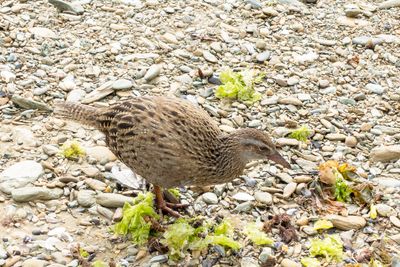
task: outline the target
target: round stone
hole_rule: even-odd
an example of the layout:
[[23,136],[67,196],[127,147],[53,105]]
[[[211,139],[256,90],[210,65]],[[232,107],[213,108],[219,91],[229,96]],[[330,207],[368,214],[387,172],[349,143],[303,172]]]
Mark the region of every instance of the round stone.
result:
[[211,192],[206,192],[208,193],[204,193],[202,196],[203,201],[207,204],[217,204],[218,202],[218,198],[216,194]]

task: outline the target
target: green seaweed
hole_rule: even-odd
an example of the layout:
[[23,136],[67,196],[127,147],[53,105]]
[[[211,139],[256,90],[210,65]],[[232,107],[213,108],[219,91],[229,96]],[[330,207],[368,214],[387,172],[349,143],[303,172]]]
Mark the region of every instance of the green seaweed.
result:
[[337,235],[328,235],[323,239],[315,238],[311,240],[310,253],[311,256],[323,256],[329,261],[333,260],[340,263],[343,257],[343,245],[341,240],[339,236]]
[[245,226],[244,232],[253,243],[257,245],[272,245],[274,241],[268,237],[266,233],[262,232],[262,230],[263,224],[259,222],[254,222],[256,223],[250,223]]
[[311,135],[311,131],[310,130],[307,126],[304,125],[299,128],[293,131],[289,136],[289,137],[303,142],[307,141],[307,138]]
[[350,196],[353,191],[352,190],[345,181],[344,179],[338,176],[335,182],[334,189],[334,195],[335,199],[341,202],[347,202],[351,200]]
[[320,267],[321,265],[320,261],[318,261],[318,259],[310,257],[305,257],[307,258],[302,258],[301,261],[302,265],[306,267]]
[[76,159],[84,155],[85,155],[85,151],[77,141],[71,141],[73,142],[64,143],[62,147],[61,148],[60,154],[64,157],[68,159]]
[[234,72],[230,69],[220,72],[220,80],[222,85],[218,86],[215,92],[216,97],[221,99],[222,98],[238,99],[239,100],[249,104],[253,104],[261,99],[261,94],[255,91],[254,87],[256,83],[262,82],[263,74],[256,75],[254,71],[249,70],[245,70],[241,72]]
[[153,201],[154,197],[152,193],[148,193],[144,194],[139,194],[133,201],[133,206],[127,202],[124,204],[123,211],[123,217],[121,221],[114,225],[113,231],[117,234],[122,235],[130,235],[133,243],[140,245],[146,243],[150,234],[151,227],[151,223],[146,220],[146,218],[151,217],[156,219],[160,218],[153,208]]

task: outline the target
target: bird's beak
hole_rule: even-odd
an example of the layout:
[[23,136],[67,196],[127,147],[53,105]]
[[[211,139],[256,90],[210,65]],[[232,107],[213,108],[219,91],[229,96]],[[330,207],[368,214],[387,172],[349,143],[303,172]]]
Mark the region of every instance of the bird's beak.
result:
[[284,167],[290,169],[291,169],[291,165],[278,153],[280,152],[275,151],[275,153],[271,155],[267,156],[268,159],[273,161],[278,164],[279,164]]

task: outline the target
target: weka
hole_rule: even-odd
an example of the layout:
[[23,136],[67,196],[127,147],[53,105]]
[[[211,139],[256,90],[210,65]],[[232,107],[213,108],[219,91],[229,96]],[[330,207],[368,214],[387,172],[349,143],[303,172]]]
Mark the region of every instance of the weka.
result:
[[125,101],[103,108],[96,108],[82,104],[66,102],[56,104],[55,114],[61,117],[78,121],[96,128],[105,134],[108,147],[126,165],[153,185],[158,208],[175,216],[179,217],[179,213],[172,209],[180,205],[165,202],[161,187],[166,188],[189,185],[194,186],[203,186],[223,183],[231,181],[241,175],[247,163],[253,160],[264,159],[269,159],[289,169],[289,164],[277,151],[268,134],[260,130],[248,128],[238,130],[229,134],[223,133],[214,121],[206,112],[187,101],[175,98],[156,96],[144,96]]

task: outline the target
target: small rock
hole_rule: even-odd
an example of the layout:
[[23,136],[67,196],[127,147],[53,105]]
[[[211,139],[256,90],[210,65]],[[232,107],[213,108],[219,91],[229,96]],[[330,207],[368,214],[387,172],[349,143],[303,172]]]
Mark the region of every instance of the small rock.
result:
[[119,79],[112,84],[112,88],[115,90],[125,90],[130,89],[133,85],[133,84],[130,80],[124,79]]
[[275,16],[279,15],[279,12],[274,9],[271,7],[264,7],[262,10],[262,12],[266,15],[271,16]]
[[347,136],[345,140],[345,142],[346,146],[351,147],[356,147],[356,146],[358,142],[356,137],[352,136]]
[[390,146],[382,146],[374,148],[370,153],[370,160],[374,162],[387,162],[392,160],[396,160],[400,159],[400,145],[392,145]]
[[281,262],[280,266],[283,267],[299,267],[303,266],[301,264],[289,259],[283,259]]
[[353,4],[350,4],[345,6],[345,14],[347,17],[354,18],[361,14],[362,12],[362,11],[358,6]]
[[298,98],[292,97],[284,97],[286,98],[282,98],[278,100],[279,105],[280,104],[289,105],[302,106],[303,104]]
[[389,205],[383,204],[380,203],[375,205],[377,212],[379,215],[384,217],[388,217],[395,214],[395,210],[391,207]]
[[268,51],[263,51],[265,52],[262,52],[258,54],[257,53],[256,60],[261,63],[266,61],[270,59],[271,55],[272,54]]
[[318,233],[313,227],[309,226],[303,226],[301,229],[303,232],[310,236],[312,236],[318,234]]
[[393,225],[399,228],[400,228],[400,219],[398,217],[394,216],[390,216],[389,219]]
[[291,176],[287,173],[285,172],[280,172],[282,173],[278,173],[277,175],[279,179],[280,179],[284,182],[288,184],[293,182],[293,180]]
[[59,151],[58,147],[57,147],[53,145],[43,145],[42,148],[43,151],[46,155],[51,156],[56,155]]
[[96,202],[96,192],[95,192],[91,190],[80,190],[77,195],[77,203],[83,207],[89,207],[93,206]]
[[77,15],[83,14],[84,13],[84,9],[79,3],[79,1],[74,1],[76,2],[70,3],[65,1],[59,0],[49,0],[48,2],[56,7],[60,12],[65,12],[63,11]]
[[302,217],[300,218],[296,221],[296,225],[303,226],[307,225],[309,223],[309,219],[306,217]]
[[267,261],[273,254],[272,249],[268,247],[264,247],[261,252],[259,256],[259,260],[263,263],[267,262]]
[[36,146],[36,139],[32,131],[27,127],[21,126],[17,126],[19,127],[14,127],[12,130],[12,137],[15,143],[16,142],[18,144],[22,144],[26,146]]
[[53,39],[58,38],[57,34],[55,33],[51,30],[47,28],[41,27],[34,27],[29,29],[29,31],[34,35],[38,37],[47,38],[51,38]]
[[22,263],[22,267],[43,267],[48,265],[48,262],[43,260],[35,259],[31,258],[26,260]]
[[2,72],[1,70],[0,76],[6,83],[10,83],[15,81],[16,75],[13,73],[9,71],[5,70],[3,70]]
[[381,177],[379,177],[372,180],[373,182],[377,183],[382,186],[392,188],[400,187],[400,181],[399,179],[391,178]]
[[218,199],[217,195],[211,192],[207,192],[202,195],[203,201],[207,204],[218,204]]
[[249,212],[253,207],[253,205],[251,201],[246,201],[248,202],[244,202],[237,205],[234,210],[240,212]]
[[36,200],[49,200],[56,199],[60,198],[63,194],[63,190],[59,188],[49,189],[45,187],[35,187],[31,186],[33,187],[24,187],[12,190],[12,197],[14,201],[19,202],[26,202]]
[[296,189],[297,185],[298,184],[293,182],[288,184],[287,184],[284,189],[283,192],[283,196],[284,198],[288,198],[293,194]]
[[108,208],[113,208],[124,207],[122,206],[126,203],[124,202],[132,203],[133,198],[125,196],[120,194],[110,193],[101,193],[97,195],[96,200],[97,204],[101,205]]
[[256,259],[249,257],[243,257],[240,262],[240,267],[258,267],[260,266],[257,261]]
[[[91,189],[99,191],[104,191],[106,189],[107,185],[107,184],[103,182],[96,179],[88,178],[84,180],[86,181],[85,182]],[[98,171],[98,170],[96,167],[95,169]]]
[[280,147],[287,146],[297,146],[301,143],[297,140],[292,138],[278,138],[276,141],[276,145]]
[[171,33],[165,33],[165,34],[161,36],[161,40],[165,41],[166,43],[177,44],[179,43],[176,37],[176,36]]
[[104,146],[97,146],[88,148],[85,149],[87,156],[94,158],[97,162],[98,162],[101,164],[105,164],[109,162],[115,161],[117,159],[115,155],[110,151],[110,149]]
[[12,165],[4,170],[0,175],[0,190],[9,195],[14,188],[18,188],[24,186],[29,183],[36,181],[44,172],[42,165],[36,162],[31,160],[22,161]]
[[238,201],[244,202],[247,201],[251,201],[255,200],[255,198],[249,194],[244,192],[240,192],[236,193],[236,194],[232,196],[232,198]]
[[166,263],[168,260],[168,256],[166,255],[159,255],[152,257],[149,262],[152,263]]
[[319,87],[322,88],[327,88],[329,85],[330,84],[328,80],[320,80],[319,83]]
[[203,57],[209,62],[213,63],[217,63],[218,61],[217,57],[213,55],[213,54],[206,50],[204,51],[203,52]]
[[345,230],[345,231],[353,229],[357,230],[362,228],[366,225],[366,221],[363,217],[359,216],[347,216],[333,215],[329,215],[324,218],[332,222],[333,226],[341,230]]
[[273,199],[271,194],[267,192],[257,191],[254,195],[255,198],[258,202],[263,203],[267,205],[271,205],[273,203]]
[[379,4],[378,9],[387,9],[395,7],[400,7],[400,0],[389,0],[385,1]]
[[332,134],[328,134],[324,137],[327,139],[333,141],[345,141],[346,137],[346,135],[337,133],[330,133]]
[[159,64],[155,65],[152,65],[147,71],[144,77],[144,79],[148,82],[149,82],[155,78],[161,73],[162,68],[163,67]]
[[378,84],[374,84],[370,83],[366,85],[366,89],[373,93],[380,95],[384,93],[385,89],[380,85]]

